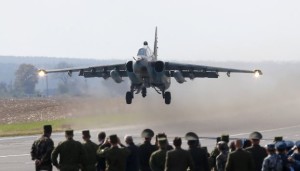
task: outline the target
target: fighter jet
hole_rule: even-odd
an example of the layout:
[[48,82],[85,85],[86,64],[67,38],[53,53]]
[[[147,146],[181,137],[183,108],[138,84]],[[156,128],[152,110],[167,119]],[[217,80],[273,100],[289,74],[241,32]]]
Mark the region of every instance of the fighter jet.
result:
[[171,93],[167,91],[171,84],[171,77],[175,78],[176,81],[181,84],[185,82],[187,77],[192,80],[195,78],[219,78],[219,72],[225,72],[229,78],[231,73],[253,73],[257,77],[263,74],[260,70],[243,70],[227,68],[223,68],[200,65],[166,62],[157,59],[158,55],[158,48],[157,27],[155,30],[154,51],[149,48],[147,40],[143,43],[143,47],[138,50],[136,57],[125,63],[121,64],[107,65],[73,68],[69,68],[50,70],[38,69],[39,75],[44,75],[49,73],[66,72],[71,76],[73,72],[78,72],[80,76],[87,78],[96,77],[101,77],[105,79],[111,77],[116,83],[120,83],[123,81],[123,77],[129,77],[131,83],[130,90],[126,92],[126,103],[131,104],[135,94],[141,93],[142,97],[146,97],[147,93],[147,88],[154,88],[158,94],[161,94],[166,104],[171,104]]

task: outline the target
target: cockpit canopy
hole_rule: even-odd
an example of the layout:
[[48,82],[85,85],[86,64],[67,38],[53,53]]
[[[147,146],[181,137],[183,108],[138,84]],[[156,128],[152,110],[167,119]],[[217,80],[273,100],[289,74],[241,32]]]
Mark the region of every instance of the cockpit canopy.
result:
[[138,51],[137,56],[144,57],[150,57],[151,55],[150,49],[148,48],[147,48],[143,47],[145,48],[140,48]]

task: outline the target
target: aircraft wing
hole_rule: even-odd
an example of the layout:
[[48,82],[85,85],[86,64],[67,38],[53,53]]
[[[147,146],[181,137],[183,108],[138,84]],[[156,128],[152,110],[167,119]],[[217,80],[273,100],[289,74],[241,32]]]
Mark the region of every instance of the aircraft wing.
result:
[[124,64],[105,65],[99,66],[84,67],[72,68],[57,69],[47,70],[41,69],[38,71],[40,75],[41,74],[55,73],[62,72],[66,72],[71,76],[73,72],[79,72],[79,76],[90,77],[102,77],[106,79],[106,78],[110,77],[110,73],[114,70],[118,72],[118,74],[122,77],[127,77],[126,66],[125,62]]
[[262,72],[259,70],[244,70],[228,68],[215,67],[209,66],[200,65],[188,64],[176,63],[170,62],[166,62],[165,65],[165,70],[168,71],[169,71],[171,77],[174,76],[174,72],[176,71],[180,71],[181,72],[183,77],[187,77],[191,78],[200,77],[214,78],[218,78],[219,75],[218,74],[219,72],[223,72],[227,73],[228,76],[230,76],[230,73],[252,73],[258,75],[262,75]]

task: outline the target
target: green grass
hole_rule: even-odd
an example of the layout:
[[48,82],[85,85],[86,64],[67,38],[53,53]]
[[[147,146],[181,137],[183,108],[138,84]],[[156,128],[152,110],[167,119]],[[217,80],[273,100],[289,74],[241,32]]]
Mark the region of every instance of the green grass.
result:
[[0,127],[0,137],[9,136],[30,135],[39,134],[43,132],[43,125],[49,124],[52,125],[53,131],[54,132],[58,132],[63,131],[67,129],[82,129],[101,128],[101,127],[117,125],[122,124],[122,125],[127,124],[131,124],[135,122],[137,118],[136,115],[130,114],[125,114],[119,115],[113,114],[111,115],[105,115],[89,116],[85,116],[74,118],[61,119],[48,121],[30,122],[19,123],[7,124],[1,124]]

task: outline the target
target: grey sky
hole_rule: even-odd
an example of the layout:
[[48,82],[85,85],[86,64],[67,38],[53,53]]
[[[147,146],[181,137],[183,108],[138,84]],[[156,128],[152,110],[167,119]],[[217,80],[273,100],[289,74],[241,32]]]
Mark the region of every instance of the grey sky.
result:
[[209,60],[224,61],[229,60],[250,61],[273,60],[300,60],[300,1],[296,0],[279,1],[275,0],[253,0],[249,1],[237,0],[197,0],[193,1],[157,0],[146,1],[142,0],[0,0],[0,55],[34,56],[69,57],[105,59],[130,59],[134,56],[144,40],[148,40],[152,48],[153,43],[155,26],[158,26],[159,46],[159,58],[167,60]]

